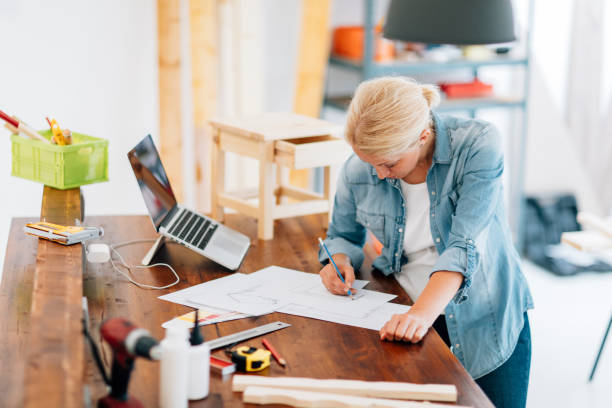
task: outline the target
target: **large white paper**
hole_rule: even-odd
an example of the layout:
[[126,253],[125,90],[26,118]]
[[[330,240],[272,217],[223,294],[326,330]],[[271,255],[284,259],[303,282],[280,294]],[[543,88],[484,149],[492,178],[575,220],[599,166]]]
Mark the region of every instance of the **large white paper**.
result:
[[[194,308],[201,308],[203,305],[189,301],[189,297],[196,297],[201,294],[240,279],[247,275],[240,273],[235,273],[233,274],[196,285],[158,297],[159,299],[183,305]],[[241,314],[230,313],[234,311],[218,308],[208,307],[207,309],[218,314],[220,317],[218,319],[208,320],[205,324],[215,323],[248,317],[251,315],[240,313]],[[167,327],[169,322],[165,322],[161,327]],[[181,325],[184,323],[178,323]]]
[[292,304],[286,306],[276,311],[290,314],[352,326],[375,330],[380,330],[387,321],[391,319],[392,315],[406,313],[410,308],[410,306],[392,303],[385,303],[361,317],[356,317],[352,315],[332,312],[315,308]]
[[325,289],[318,275],[272,266],[217,286],[212,290],[202,291],[188,298],[189,302],[255,315],[269,313],[291,304],[317,308],[320,310],[363,317],[369,312],[396,297],[395,295],[381,293],[362,289],[358,290],[353,299],[347,296],[333,295]]

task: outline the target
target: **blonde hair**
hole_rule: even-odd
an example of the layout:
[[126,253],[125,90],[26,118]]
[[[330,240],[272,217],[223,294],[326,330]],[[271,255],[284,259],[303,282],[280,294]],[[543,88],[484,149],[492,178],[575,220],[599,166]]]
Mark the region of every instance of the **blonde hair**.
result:
[[432,85],[418,84],[414,79],[403,77],[382,77],[363,82],[359,85],[349,107],[345,135],[348,142],[354,147],[366,154],[381,156],[392,154],[400,154],[412,148],[425,128],[432,125],[431,109],[438,105],[440,100],[440,95],[436,86]]

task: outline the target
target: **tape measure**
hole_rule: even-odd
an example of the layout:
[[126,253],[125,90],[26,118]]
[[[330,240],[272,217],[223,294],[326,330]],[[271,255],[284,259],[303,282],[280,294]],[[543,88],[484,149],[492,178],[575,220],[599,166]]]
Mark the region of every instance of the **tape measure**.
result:
[[254,347],[242,346],[231,352],[231,359],[236,365],[236,370],[244,372],[253,372],[260,371],[270,366],[270,358],[271,354],[268,350],[259,349]]

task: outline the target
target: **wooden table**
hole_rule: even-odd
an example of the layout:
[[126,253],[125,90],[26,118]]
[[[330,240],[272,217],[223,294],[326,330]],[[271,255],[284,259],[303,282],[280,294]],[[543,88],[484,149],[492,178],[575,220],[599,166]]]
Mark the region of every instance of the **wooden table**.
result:
[[[218,325],[221,336],[280,319],[292,326],[267,336],[288,361],[288,367],[284,369],[274,362],[262,375],[397,381],[455,384],[458,388],[459,404],[477,407],[491,407],[489,400],[432,329],[421,343],[415,345],[380,341],[375,331],[278,313],[222,323]],[[178,285],[166,291],[143,290],[129,283],[108,265],[87,265],[83,276],[83,294],[88,297],[92,329],[96,342],[100,343],[98,329],[103,320],[113,317],[124,317],[147,329],[157,338],[163,338],[161,323],[186,312],[190,308],[156,299],[163,294],[226,275],[229,271],[179,245],[168,244],[159,251],[156,260],[171,263],[182,278]],[[226,224],[250,235],[253,244],[239,271],[247,273],[272,265],[312,272],[318,271],[316,236],[324,236],[324,215],[310,216],[275,221],[277,239],[270,241],[256,240],[257,232],[256,219],[235,215],[227,217]],[[9,313],[27,315],[31,282],[10,278],[34,267],[36,256],[36,241],[25,236],[20,230],[28,219],[18,218],[12,221],[9,249],[6,256],[2,293],[19,292]],[[3,371],[0,375],[0,407],[18,406],[24,384],[11,377],[20,360],[6,355],[19,336],[28,331],[27,322],[21,318],[22,327],[11,326],[0,334],[0,347]],[[104,242],[116,243],[145,238],[155,239],[156,235],[148,216],[103,216],[85,218],[85,224],[102,226],[105,230]],[[157,405],[159,363],[140,359],[136,362],[129,390],[149,408]],[[195,407],[242,406],[241,394],[231,392],[231,381],[212,374],[209,398],[189,404]],[[106,392],[88,349],[85,353],[86,366],[68,367],[69,373],[82,373],[94,402]],[[373,272],[361,273],[360,278],[371,280],[369,288],[398,294],[397,302],[410,303],[409,299],[394,280]],[[171,273],[164,267],[147,271],[136,271],[135,279],[159,286],[172,281]],[[146,243],[120,249],[128,263],[138,263],[148,248]],[[204,334],[208,340],[217,337],[214,326],[204,326]],[[111,360],[110,350],[105,344],[102,349],[103,360],[109,368]],[[261,347],[260,338],[243,343]],[[13,388],[13,399],[8,399],[3,393]],[[65,406],[80,406],[82,399]],[[42,389],[42,384],[34,383],[29,387]]]

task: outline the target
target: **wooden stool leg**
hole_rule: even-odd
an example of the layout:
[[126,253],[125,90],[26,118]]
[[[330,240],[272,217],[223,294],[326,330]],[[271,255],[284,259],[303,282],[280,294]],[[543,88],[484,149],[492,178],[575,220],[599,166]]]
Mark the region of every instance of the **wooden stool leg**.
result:
[[223,207],[219,205],[219,194],[225,192],[225,153],[220,146],[220,131],[215,128],[212,147],[212,166],[211,189],[211,214],[212,218],[220,222],[224,222],[224,212]]
[[289,168],[277,164],[276,172],[277,182],[276,188],[277,186],[276,195],[276,204],[283,204],[286,200],[281,194],[281,187],[289,184]]
[[336,188],[337,170],[336,166],[329,165],[324,167],[324,177],[323,196],[328,200],[329,206],[327,217],[325,223],[325,228],[329,227],[329,222],[331,221]]
[[262,146],[260,157],[259,184],[259,206],[258,229],[258,239],[268,240],[273,238],[274,216],[274,205],[275,203],[274,188],[276,180],[275,175],[276,166],[273,162],[274,154],[274,142],[264,142]]

